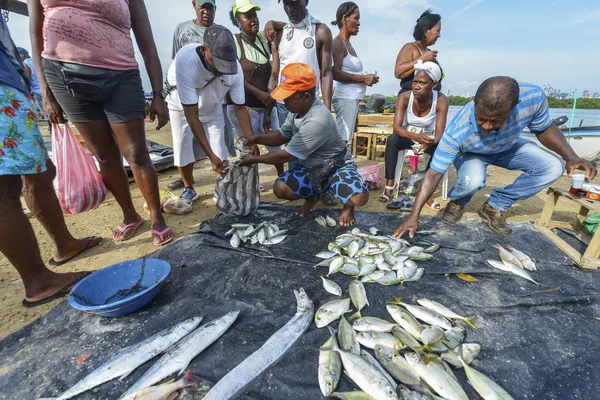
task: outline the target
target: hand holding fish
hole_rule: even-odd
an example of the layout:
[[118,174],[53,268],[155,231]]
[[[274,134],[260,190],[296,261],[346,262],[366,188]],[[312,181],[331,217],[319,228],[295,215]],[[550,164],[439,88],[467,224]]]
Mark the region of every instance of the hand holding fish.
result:
[[392,237],[398,239],[402,237],[404,233],[409,232],[409,238],[413,238],[417,229],[419,225],[418,216],[413,216],[412,214],[407,217],[399,228],[393,233]]
[[247,166],[251,165],[256,164],[256,156],[251,154],[246,154],[248,155],[242,155],[240,158],[239,165],[242,166]]

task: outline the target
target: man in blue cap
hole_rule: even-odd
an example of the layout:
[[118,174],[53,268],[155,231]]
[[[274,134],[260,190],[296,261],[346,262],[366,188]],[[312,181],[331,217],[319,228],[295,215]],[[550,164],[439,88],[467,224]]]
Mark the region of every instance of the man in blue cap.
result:
[[[43,106],[42,96],[39,83],[36,72],[34,66],[33,60],[30,56],[28,51],[22,47],[17,47],[18,52],[21,59],[23,63],[23,65],[31,84],[31,92],[35,102],[35,104],[43,116],[43,117],[47,122],[49,120],[44,111]],[[50,130],[50,123],[48,126]]]

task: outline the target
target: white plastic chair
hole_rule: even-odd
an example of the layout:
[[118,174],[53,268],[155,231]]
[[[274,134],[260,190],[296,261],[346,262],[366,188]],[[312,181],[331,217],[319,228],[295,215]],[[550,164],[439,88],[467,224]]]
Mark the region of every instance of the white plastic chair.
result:
[[[408,149],[398,151],[398,159],[396,168],[395,172],[394,181],[393,197],[396,198],[398,197],[398,183],[402,176],[402,171],[406,157],[415,155],[413,150]],[[447,201],[448,197],[448,188],[449,182],[448,173],[447,171],[444,175],[442,182],[442,199]],[[427,153],[419,157],[426,157],[425,164],[426,165],[430,156]]]

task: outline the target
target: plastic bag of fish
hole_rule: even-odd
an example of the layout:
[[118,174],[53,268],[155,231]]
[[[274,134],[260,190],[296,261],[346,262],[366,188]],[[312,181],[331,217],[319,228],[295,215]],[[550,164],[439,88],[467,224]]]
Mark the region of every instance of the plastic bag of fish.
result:
[[432,245],[427,247],[411,246],[408,241],[401,239],[395,239],[389,236],[378,236],[378,230],[372,226],[368,233],[362,232],[357,228],[347,233],[339,235],[333,242],[329,243],[327,251],[320,252],[315,256],[324,259],[315,267],[328,267],[330,271],[325,275],[330,276],[338,272],[359,278],[363,282],[374,282],[383,285],[392,285],[420,280],[424,273],[424,269],[418,266],[416,261],[426,261],[433,257],[431,253],[439,249],[439,245]]
[[266,222],[264,222],[257,224],[233,224],[230,230],[225,233],[225,236],[231,236],[230,243],[231,247],[238,248],[243,243],[247,243],[254,244],[259,243],[262,245],[276,245],[282,242],[287,236],[286,234],[289,230],[280,230],[277,225]]

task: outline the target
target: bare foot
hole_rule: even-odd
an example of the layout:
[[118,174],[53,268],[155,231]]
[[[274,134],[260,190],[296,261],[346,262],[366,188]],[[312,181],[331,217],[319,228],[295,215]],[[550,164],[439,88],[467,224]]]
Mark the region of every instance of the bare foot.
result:
[[341,213],[340,218],[340,225],[343,226],[350,226],[354,224],[355,222],[354,211],[354,207],[345,205]]
[[315,205],[318,201],[318,197],[313,197],[306,199],[303,205],[296,211],[296,215],[300,216],[301,217],[306,217],[313,209]]
[[60,264],[64,263],[78,255],[83,252],[101,243],[102,239],[101,237],[92,236],[82,239],[76,239],[65,248],[56,249],[54,256],[52,260],[55,264]]
[[[138,228],[142,225],[144,221],[142,217],[138,213],[137,218],[129,220],[130,219],[124,219],[123,223],[116,229],[114,231],[113,236],[113,240],[118,241],[124,241],[129,239],[134,236]],[[131,225],[130,226],[126,228],[127,225]]]
[[[89,274],[89,272],[79,272],[75,273],[55,273],[52,278],[44,282],[43,286],[36,288],[30,288],[26,294],[25,301],[29,303],[38,303],[42,304],[43,301],[52,298],[57,298],[63,295],[67,295],[74,284]],[[32,304],[29,306],[36,305],[37,304]]]

